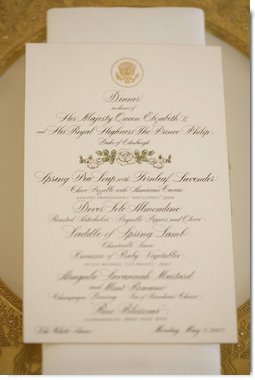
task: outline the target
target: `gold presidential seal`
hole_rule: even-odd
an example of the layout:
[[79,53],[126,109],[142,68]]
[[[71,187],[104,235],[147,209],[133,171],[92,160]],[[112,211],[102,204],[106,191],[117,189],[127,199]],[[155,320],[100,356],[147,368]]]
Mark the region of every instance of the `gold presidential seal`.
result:
[[119,85],[123,87],[131,87],[135,86],[140,83],[143,77],[143,69],[140,63],[137,61],[133,59],[129,58],[124,58],[117,60],[112,66],[111,70],[111,74],[114,81]]

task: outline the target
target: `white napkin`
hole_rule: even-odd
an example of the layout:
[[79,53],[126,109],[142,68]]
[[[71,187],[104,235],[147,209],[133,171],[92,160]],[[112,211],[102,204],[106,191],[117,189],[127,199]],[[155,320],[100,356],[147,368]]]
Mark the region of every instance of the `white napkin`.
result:
[[[202,10],[193,8],[169,8],[74,8],[52,9],[48,12],[47,43],[137,43],[160,44],[196,45],[205,45],[204,15]],[[177,345],[171,344],[78,344],[43,344],[43,375],[109,375],[113,374],[128,375],[154,375],[170,375],[220,375],[220,346],[216,344]]]
[[43,344],[43,374],[48,375],[154,375],[220,375],[220,352],[219,345],[215,344],[180,345],[162,344],[88,344]]
[[52,43],[130,43],[190,45],[205,45],[204,13],[201,9],[191,8],[175,8],[171,7],[149,8],[111,8],[99,8],[90,7],[86,8],[66,8],[52,9],[48,11],[47,30],[47,42]]

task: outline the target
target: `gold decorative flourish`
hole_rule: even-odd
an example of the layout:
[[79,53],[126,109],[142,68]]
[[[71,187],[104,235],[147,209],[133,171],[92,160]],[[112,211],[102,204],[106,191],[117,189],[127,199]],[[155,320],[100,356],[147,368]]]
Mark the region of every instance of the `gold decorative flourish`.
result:
[[97,6],[132,6],[136,7],[167,6],[195,7],[203,9],[205,13],[206,26],[211,32],[242,51],[246,54],[249,54],[250,46],[250,17],[249,0],[144,0],[43,0],[0,0],[0,74],[4,72],[24,51],[26,42],[40,42],[46,39],[46,14],[48,9],[58,7]]

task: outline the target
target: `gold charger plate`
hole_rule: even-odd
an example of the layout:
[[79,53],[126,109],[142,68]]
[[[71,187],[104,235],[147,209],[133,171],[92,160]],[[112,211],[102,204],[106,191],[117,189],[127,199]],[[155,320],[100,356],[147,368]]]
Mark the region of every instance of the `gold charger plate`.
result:
[[[207,29],[222,39],[248,55],[250,47],[249,30],[249,21],[250,15],[249,0],[150,0],[128,0],[124,1],[110,0],[87,1],[83,0],[46,0],[42,1],[36,0],[0,0],[0,74],[4,72],[18,57],[24,53],[25,42],[39,42],[45,40],[46,34],[46,13],[49,8],[58,7],[93,6],[181,6],[202,8],[205,12]],[[22,302],[0,279],[0,374],[36,375],[41,373],[41,345],[22,344]],[[221,345],[222,367],[222,374],[250,374],[250,305],[249,301],[238,309],[238,327],[239,335],[238,344]]]

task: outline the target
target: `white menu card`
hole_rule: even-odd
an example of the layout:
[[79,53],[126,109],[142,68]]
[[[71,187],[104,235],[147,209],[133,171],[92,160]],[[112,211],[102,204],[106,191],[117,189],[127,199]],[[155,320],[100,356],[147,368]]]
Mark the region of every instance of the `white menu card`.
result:
[[24,334],[26,342],[148,343],[172,343],[227,342],[236,341],[236,325],[225,123],[220,50],[216,48],[131,45],[58,45],[28,44],[27,55],[25,191],[25,267]]
[[[151,43],[151,25],[156,23],[156,28],[153,28],[153,43],[159,43],[184,44],[200,45],[205,43],[204,16],[202,10],[189,8],[122,8],[85,8],[52,9],[48,11],[47,28],[47,43],[91,43],[90,37],[95,43],[99,43],[103,40],[108,43],[122,43],[123,39],[127,39],[127,30],[136,31],[134,43]],[[141,374],[220,374],[220,350],[218,344],[172,344],[168,345],[160,344],[141,345],[137,344],[101,344],[43,344],[43,374],[49,375],[58,374]],[[116,17],[119,23],[117,35],[112,26],[116,24]]]

